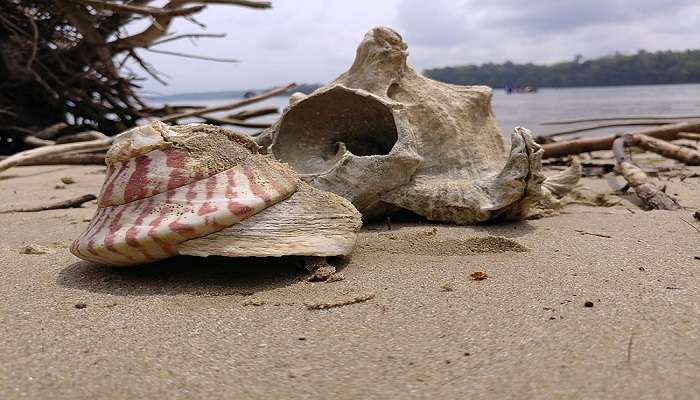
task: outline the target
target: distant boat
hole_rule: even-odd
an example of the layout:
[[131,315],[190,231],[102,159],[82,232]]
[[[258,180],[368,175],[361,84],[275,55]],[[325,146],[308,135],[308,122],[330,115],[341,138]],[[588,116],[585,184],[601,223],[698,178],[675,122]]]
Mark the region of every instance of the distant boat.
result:
[[247,99],[252,97],[256,96],[256,93],[252,91],[248,91],[243,94],[243,97]]
[[517,87],[510,86],[506,86],[505,90],[507,94],[518,93],[535,93],[538,91],[537,87],[533,86],[515,86]]

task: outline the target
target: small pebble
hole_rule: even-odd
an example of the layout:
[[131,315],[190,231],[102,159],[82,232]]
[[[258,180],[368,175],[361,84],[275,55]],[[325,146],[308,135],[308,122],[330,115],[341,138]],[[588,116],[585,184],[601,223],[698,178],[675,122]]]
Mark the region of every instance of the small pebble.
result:
[[67,187],[64,185],[56,185],[55,184],[54,189],[64,189]]
[[325,265],[317,268],[313,271],[313,275],[306,280],[312,282],[323,282],[328,281],[330,277],[336,273],[335,267],[329,265]]
[[88,306],[84,303],[77,303],[74,305],[76,309],[83,309],[87,307]]
[[51,252],[49,248],[35,244],[29,244],[27,245],[26,245],[19,250],[20,254],[39,255],[45,254]]
[[61,178],[61,182],[66,185],[72,184],[76,182],[75,181],[72,177],[68,176],[66,176]]
[[440,287],[440,288],[442,292],[450,292],[454,291],[454,286],[450,284],[445,284]]
[[488,273],[481,271],[475,271],[477,272],[473,272],[470,276],[472,280],[478,281],[487,279],[489,277]]
[[584,304],[584,307],[590,308],[594,307],[594,303],[590,301],[586,301]]

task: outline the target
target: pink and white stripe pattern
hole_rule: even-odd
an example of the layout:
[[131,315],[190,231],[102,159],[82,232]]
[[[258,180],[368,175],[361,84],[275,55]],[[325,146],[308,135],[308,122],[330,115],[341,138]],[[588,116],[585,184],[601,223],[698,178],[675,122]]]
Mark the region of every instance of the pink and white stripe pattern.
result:
[[109,166],[105,184],[98,201],[99,207],[87,230],[73,244],[71,252],[83,259],[106,265],[135,265],[167,258],[177,254],[177,244],[187,240],[207,235],[237,223],[290,196],[296,191],[297,178],[285,169],[271,164],[275,162],[269,159],[269,168],[252,168],[246,163],[207,177],[202,177],[187,168],[184,151],[176,149],[152,150],[129,160],[115,163]]
[[177,188],[205,177],[195,171],[186,161],[187,155],[186,151],[175,148],[168,148],[164,150],[154,150],[144,155],[140,155],[134,158],[108,165],[104,184],[97,203],[103,207],[123,204]]

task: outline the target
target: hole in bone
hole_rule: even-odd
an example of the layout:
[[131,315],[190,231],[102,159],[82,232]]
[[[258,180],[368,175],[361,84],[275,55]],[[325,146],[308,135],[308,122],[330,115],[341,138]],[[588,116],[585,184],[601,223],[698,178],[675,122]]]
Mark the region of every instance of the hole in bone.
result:
[[300,173],[316,173],[329,170],[341,159],[346,150],[357,156],[385,155],[389,153],[398,139],[397,130],[391,110],[379,101],[368,96],[363,96],[341,88],[335,88],[325,93],[307,98],[297,104],[289,111],[281,122],[276,143],[273,150],[277,158],[289,164]]
[[397,96],[400,90],[398,83],[394,82],[388,87],[387,92],[387,97],[388,97],[394,100],[397,100]]

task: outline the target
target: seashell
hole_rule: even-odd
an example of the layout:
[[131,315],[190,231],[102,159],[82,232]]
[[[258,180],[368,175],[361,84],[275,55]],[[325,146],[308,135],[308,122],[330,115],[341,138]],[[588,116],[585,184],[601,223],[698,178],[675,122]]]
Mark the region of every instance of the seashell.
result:
[[[331,255],[348,254],[352,248],[361,224],[359,215],[349,202],[333,194],[323,193],[300,182],[296,174],[288,166],[259,153],[260,147],[249,138],[209,125],[170,126],[157,121],[119,134],[106,156],[107,170],[105,181],[98,199],[98,209],[86,231],[73,243],[71,251],[80,258],[106,265],[135,265],[163,259],[182,253],[204,256],[219,254],[232,256]],[[278,234],[286,237],[297,228],[300,233],[297,246],[276,239]],[[310,233],[305,227],[308,221],[319,230]],[[206,243],[206,250],[198,249],[199,243]],[[296,213],[282,216],[291,210]]]
[[444,84],[424,77],[407,64],[407,47],[399,34],[389,28],[379,27],[368,32],[359,46],[353,66],[334,81],[307,96],[294,95],[280,119],[260,136],[258,143],[266,147],[268,153],[293,167],[306,182],[319,189],[339,194],[352,202],[365,217],[380,215],[398,209],[408,209],[429,219],[462,224],[472,224],[499,217],[522,218],[543,195],[542,150],[525,128],[515,128],[508,151],[490,106],[492,90],[484,86],[463,86]]

